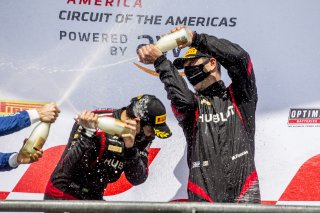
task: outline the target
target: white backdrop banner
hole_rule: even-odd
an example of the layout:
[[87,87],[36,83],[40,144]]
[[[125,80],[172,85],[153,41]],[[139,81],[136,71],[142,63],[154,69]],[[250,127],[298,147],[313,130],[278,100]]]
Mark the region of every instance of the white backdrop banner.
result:
[[[0,199],[42,199],[46,183],[66,144],[76,114],[84,109],[109,108],[117,108],[127,105],[131,98],[144,93],[156,95],[166,104],[169,124],[174,134],[169,140],[155,140],[150,151],[150,173],[146,182],[133,188],[123,176],[118,182],[109,185],[105,194],[105,200],[130,201],[170,201],[187,199],[186,187],[188,175],[186,156],[185,138],[172,113],[162,84],[154,73],[153,66],[147,66],[138,62],[136,52],[139,45],[153,43],[157,41],[161,35],[168,32],[177,25],[184,25],[200,33],[205,33],[228,39],[239,44],[250,53],[255,71],[259,96],[256,125],[256,164],[260,182],[263,203],[280,204],[320,204],[320,133],[320,86],[319,63],[320,55],[319,0],[285,0],[236,0],[227,1],[221,0],[67,0],[2,0],[0,8],[0,72],[1,76],[0,93],[0,114],[6,114],[28,108],[37,107],[45,102],[56,101],[62,111],[57,121],[52,125],[49,137],[44,147],[45,151],[43,158],[39,162],[29,165],[21,165],[16,170],[0,173]],[[33,131],[31,127],[11,135],[0,138],[0,152],[19,151],[23,140]],[[167,53],[167,57],[172,60],[184,54],[185,50],[175,49]],[[224,70],[223,79],[228,85],[231,81]]]

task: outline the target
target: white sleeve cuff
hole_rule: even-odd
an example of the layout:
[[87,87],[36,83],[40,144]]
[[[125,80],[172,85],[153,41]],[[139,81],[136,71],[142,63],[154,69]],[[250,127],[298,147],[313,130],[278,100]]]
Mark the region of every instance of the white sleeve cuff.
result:
[[27,110],[27,112],[28,112],[31,124],[35,123],[39,121],[40,121],[40,117],[36,109],[31,109],[33,110]]
[[96,129],[92,128],[83,127],[85,130],[85,135],[89,137],[92,137],[96,131]]
[[9,158],[9,163],[10,167],[15,168],[19,166],[17,165],[19,165],[17,161],[18,153],[13,153]]

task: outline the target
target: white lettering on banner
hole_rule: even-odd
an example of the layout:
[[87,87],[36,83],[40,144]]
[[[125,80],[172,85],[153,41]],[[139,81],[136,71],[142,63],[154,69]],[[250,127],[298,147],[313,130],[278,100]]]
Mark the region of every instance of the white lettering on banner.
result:
[[[127,35],[122,34],[118,35],[116,34],[96,33],[92,33],[72,32],[60,31],[60,40],[78,41],[83,42],[94,42],[115,43],[119,43],[124,44],[122,43],[127,43],[128,37],[127,39]],[[127,47],[115,46],[110,46],[110,55],[120,55],[124,56],[125,52],[127,49]]]
[[230,116],[235,114],[233,106],[229,106],[227,112],[228,113],[219,112],[221,113],[211,114],[201,114],[199,117],[200,121],[205,123],[212,122],[217,123],[221,121],[224,122],[226,122]]
[[130,14],[125,14],[127,15],[121,14],[117,14],[115,18],[115,22],[118,23],[126,23],[131,20],[132,20],[132,16],[134,15]]
[[124,48],[120,47],[116,47],[112,46],[111,48],[110,46],[110,54],[113,55],[118,55],[119,50],[120,51],[122,56],[124,56],[125,50],[126,52],[127,47],[122,47]]
[[137,7],[141,8],[142,7],[142,3],[141,0],[67,0],[67,4],[75,4],[84,5],[91,6],[89,5],[95,6],[120,7],[131,7],[135,8]]
[[152,16],[154,15],[137,15],[138,19],[138,24],[142,24],[141,23],[145,24],[149,24],[160,25],[161,24],[162,16],[158,15]]
[[[59,19],[63,21],[72,21],[95,22],[102,22],[107,23],[113,21],[116,23],[134,23],[144,25],[162,25],[160,24],[169,25],[199,26],[225,27],[235,27],[237,18],[235,17],[187,17],[189,16],[182,17],[178,16],[176,17],[170,16],[166,18],[161,15],[152,15],[138,14],[136,15],[132,14],[120,13],[116,14],[100,12],[80,11],[76,11],[61,10],[59,13]],[[111,17],[115,17],[112,20]]]
[[97,33],[90,33],[74,32],[60,31],[60,40],[62,40],[66,39],[72,41],[79,40],[77,41],[86,42],[92,42],[111,43],[120,43],[122,44],[127,43],[128,40],[127,35],[123,34],[117,34]]
[[289,127],[319,127],[320,125],[320,109],[313,109],[301,108],[299,109],[295,108],[291,108],[289,113],[288,124]]
[[80,21],[89,22],[87,21],[94,22],[108,22],[110,17],[113,15],[110,13],[103,13],[91,12],[87,12],[71,11],[61,10],[59,13],[59,19],[62,20],[76,21]]
[[235,27],[237,18],[235,17],[229,17],[231,18],[223,17],[184,17],[176,16],[178,17],[169,16],[166,21],[165,24],[166,25],[172,25],[177,26],[175,25],[194,26],[209,26],[218,27],[222,26],[229,27]]
[[239,154],[237,154],[233,156],[232,155],[232,160],[234,160],[238,158],[248,154],[248,151],[247,150]]
[[290,109],[291,113],[290,114],[290,118],[316,118],[320,117],[320,109]]

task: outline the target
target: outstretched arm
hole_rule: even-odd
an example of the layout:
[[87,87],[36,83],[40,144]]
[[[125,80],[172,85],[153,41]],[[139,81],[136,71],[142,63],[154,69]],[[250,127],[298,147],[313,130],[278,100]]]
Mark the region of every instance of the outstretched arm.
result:
[[237,44],[231,42],[225,39],[220,39],[216,37],[205,34],[200,34],[194,33],[194,37],[193,41],[191,45],[200,51],[208,54],[212,56],[217,59],[222,66],[227,69],[229,75],[232,81],[232,87],[236,96],[241,96],[243,100],[257,101],[257,94],[256,83],[250,56],[246,51]]
[[195,104],[195,100],[193,92],[189,89],[186,82],[180,75],[177,69],[173,65],[162,53],[155,45],[150,44],[142,47],[139,50],[139,57],[141,62],[147,64],[154,64],[156,70],[159,75],[161,81],[164,85],[165,89],[167,92],[168,99],[171,101],[172,107],[180,113],[184,113],[188,111],[194,111],[196,106]]
[[36,109],[27,110],[21,111],[13,115],[1,116],[0,119],[0,136],[2,136],[10,134],[18,131],[29,126],[34,123],[40,121],[52,123],[56,120],[60,111],[54,102],[49,104],[47,104],[40,108]]

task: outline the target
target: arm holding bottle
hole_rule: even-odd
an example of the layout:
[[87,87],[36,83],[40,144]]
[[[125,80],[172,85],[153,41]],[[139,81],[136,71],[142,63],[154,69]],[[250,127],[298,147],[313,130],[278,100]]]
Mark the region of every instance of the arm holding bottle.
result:
[[13,115],[1,116],[0,119],[0,136],[2,136],[10,134],[18,131],[29,126],[34,123],[41,121],[45,122],[52,123],[55,121],[58,116],[58,113],[60,113],[60,109],[57,107],[55,103],[49,103],[40,108],[28,110],[24,110],[17,113]]
[[[43,150],[36,151],[34,154],[26,155],[22,152],[22,148],[19,152],[20,153],[0,153],[0,171],[8,171],[16,168],[21,164],[29,164],[38,161],[40,157],[41,158],[43,154]],[[25,139],[23,144],[25,144],[25,143],[27,139]]]
[[194,111],[196,106],[195,102],[194,93],[189,89],[187,84],[185,80],[181,77],[177,69],[173,66],[172,62],[167,59],[165,55],[154,45],[150,44],[151,45],[146,45],[142,47],[138,50],[139,59],[142,63],[147,64],[154,64],[156,70],[159,75],[161,81],[164,85],[167,92],[168,98],[171,102],[174,109],[180,113],[185,113],[189,111]]

